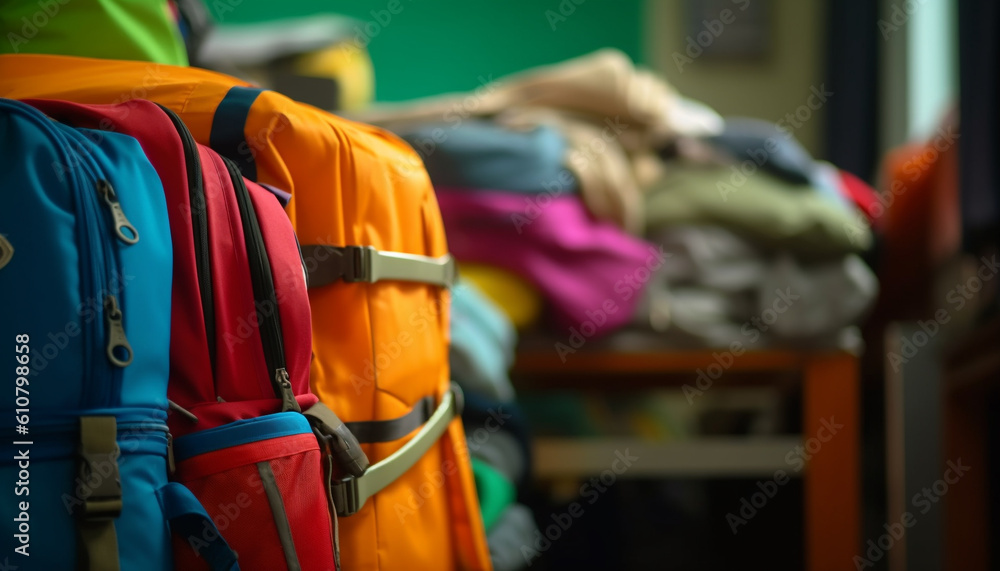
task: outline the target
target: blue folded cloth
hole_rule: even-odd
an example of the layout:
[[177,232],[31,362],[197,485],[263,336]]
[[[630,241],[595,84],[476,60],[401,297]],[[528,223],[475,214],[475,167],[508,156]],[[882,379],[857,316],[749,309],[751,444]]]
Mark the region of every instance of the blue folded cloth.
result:
[[576,177],[565,167],[567,142],[562,133],[548,126],[540,126],[530,130],[515,130],[481,120],[464,120],[457,117],[448,122],[419,124],[397,129],[396,133],[409,143],[421,156],[435,186],[501,190],[529,193],[556,193],[577,192],[579,187]]
[[504,314],[471,283],[460,281],[452,291],[449,361],[452,378],[467,392],[473,391],[500,402],[514,401],[514,390],[507,373],[513,363],[516,334],[513,326]]
[[787,131],[770,122],[747,118],[726,118],[723,133],[706,138],[707,142],[730,155],[738,161],[750,160],[760,168],[793,183],[800,184],[809,184],[815,167],[814,160],[805,148]]

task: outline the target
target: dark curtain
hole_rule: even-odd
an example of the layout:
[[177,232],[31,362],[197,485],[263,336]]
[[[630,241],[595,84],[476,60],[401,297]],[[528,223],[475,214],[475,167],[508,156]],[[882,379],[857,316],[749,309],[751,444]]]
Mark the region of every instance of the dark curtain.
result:
[[959,168],[964,250],[977,255],[1000,245],[997,234],[1000,229],[1000,189],[998,175],[1000,156],[998,141],[1000,94],[998,87],[1000,56],[997,35],[1000,31],[1000,4],[993,0],[960,0],[958,17],[959,27],[960,117],[961,127]]
[[[1000,248],[1000,163],[1000,145],[997,138],[1000,125],[1000,42],[996,36],[1000,31],[1000,4],[993,0],[959,0],[959,30],[960,112],[959,169],[964,250],[978,257],[985,254],[990,256]],[[1000,420],[995,415],[990,417],[988,438],[989,446],[989,497],[985,498],[990,516],[988,541],[990,546],[991,568],[996,569],[1000,559],[997,552],[1000,541],[1000,469],[996,466],[1000,447]],[[994,391],[989,397],[992,411],[1000,402],[1000,396]],[[994,305],[986,311],[996,315],[999,309],[995,298]]]
[[835,165],[872,183],[878,162],[878,63],[883,42],[877,25],[872,24],[879,20],[878,2],[871,0],[827,0],[826,70],[824,77],[828,89],[836,94],[827,102],[824,157]]

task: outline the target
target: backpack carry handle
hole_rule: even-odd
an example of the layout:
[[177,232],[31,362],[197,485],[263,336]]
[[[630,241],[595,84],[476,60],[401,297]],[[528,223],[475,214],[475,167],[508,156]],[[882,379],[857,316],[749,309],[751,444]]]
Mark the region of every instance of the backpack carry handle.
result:
[[361,476],[351,476],[331,482],[331,491],[338,516],[350,516],[359,511],[368,499],[402,476],[422,458],[438,441],[453,420],[460,416],[463,402],[461,389],[453,382],[434,413],[419,432],[405,445],[388,457],[370,467]]

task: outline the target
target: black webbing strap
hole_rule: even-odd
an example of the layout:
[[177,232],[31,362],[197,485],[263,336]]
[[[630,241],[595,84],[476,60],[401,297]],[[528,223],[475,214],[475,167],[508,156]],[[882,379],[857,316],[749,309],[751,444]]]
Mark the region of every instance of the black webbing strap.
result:
[[306,244],[300,248],[308,273],[308,283],[310,288],[317,288],[342,280],[349,283],[358,282],[374,283],[383,280],[396,280],[422,282],[449,288],[454,283],[456,276],[455,262],[449,254],[437,258],[397,252],[384,251],[368,246],[338,246]]
[[373,443],[390,442],[404,437],[424,424],[433,413],[436,407],[435,398],[431,396],[427,396],[416,403],[414,407],[406,415],[390,420],[349,422],[345,424],[350,431],[360,443]]

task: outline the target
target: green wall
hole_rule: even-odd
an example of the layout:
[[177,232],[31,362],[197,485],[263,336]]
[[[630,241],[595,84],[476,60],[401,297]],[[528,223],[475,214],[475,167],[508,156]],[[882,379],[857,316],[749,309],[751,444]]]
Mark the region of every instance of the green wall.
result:
[[278,17],[290,17],[329,12],[351,16],[363,21],[361,42],[371,39],[368,46],[375,68],[377,101],[395,101],[453,91],[468,91],[478,86],[482,80],[495,79],[514,71],[563,60],[604,47],[617,47],[639,62],[643,61],[643,0],[265,0],[205,0],[221,23],[252,22]]

